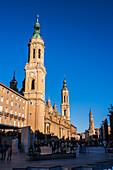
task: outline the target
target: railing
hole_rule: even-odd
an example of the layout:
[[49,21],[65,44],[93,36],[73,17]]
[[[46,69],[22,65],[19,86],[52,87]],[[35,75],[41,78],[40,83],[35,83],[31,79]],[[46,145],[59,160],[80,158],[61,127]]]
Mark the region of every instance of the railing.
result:
[[19,116],[9,113],[4,112],[0,112],[0,116],[4,116],[3,115],[7,117],[9,116],[11,118],[15,117],[13,118],[16,119],[18,118],[18,120],[20,120],[24,121],[26,119],[23,117]]
[[16,120],[18,116],[16,115],[14,115],[14,117]]
[[19,115],[18,120],[21,120],[21,117]]
[[0,115],[3,115],[3,112],[0,112]]
[[4,112],[4,116],[8,117],[9,115],[9,113]]
[[22,117],[22,121],[24,121],[26,119]]
[[12,114],[10,114],[10,118],[13,118],[14,115]]

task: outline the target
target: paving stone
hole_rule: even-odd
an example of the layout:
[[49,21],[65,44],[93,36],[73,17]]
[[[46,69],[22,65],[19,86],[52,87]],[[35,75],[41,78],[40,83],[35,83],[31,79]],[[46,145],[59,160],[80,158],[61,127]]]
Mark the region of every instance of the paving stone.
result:
[[[113,161],[113,154],[105,154],[104,149],[103,147],[90,147],[87,151],[86,153],[78,153],[78,154],[77,158],[67,159],[49,160],[31,161],[26,161],[26,155],[25,153],[21,153],[13,154],[12,157],[12,161],[1,161],[0,159],[0,170],[12,170],[14,168],[18,168],[35,167],[45,167],[47,168],[55,166],[61,166],[73,168],[76,167],[85,166],[89,166],[95,164],[101,164],[102,162],[106,162]],[[43,154],[46,153],[51,153],[51,148],[49,147],[42,147],[41,149]]]

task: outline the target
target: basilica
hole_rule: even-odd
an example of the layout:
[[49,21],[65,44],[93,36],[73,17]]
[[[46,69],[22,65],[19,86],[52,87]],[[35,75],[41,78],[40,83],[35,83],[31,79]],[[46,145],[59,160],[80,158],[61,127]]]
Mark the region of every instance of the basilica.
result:
[[50,134],[54,136],[58,136],[58,138],[62,138],[63,136],[66,140],[66,138],[75,137],[77,128],[73,125],[71,125],[70,120],[70,113],[69,96],[69,92],[66,83],[65,77],[64,77],[62,90],[61,91],[61,113],[62,114],[58,113],[56,103],[52,108],[51,102],[49,97],[46,103],[45,98],[45,84],[46,70],[44,64],[44,51],[45,47],[44,44],[44,40],[42,39],[40,31],[39,16],[37,16],[37,21],[34,27],[34,32],[32,37],[29,41],[28,48],[29,48],[28,63],[27,62],[24,69],[25,71],[25,78],[23,82],[22,88],[19,90],[17,88],[17,82],[15,78],[15,72],[13,78],[10,83],[10,87],[8,87],[2,83],[0,83],[0,124],[4,124],[10,126],[15,126],[19,127],[30,126],[32,130],[33,131],[38,130],[43,133],[46,134]]

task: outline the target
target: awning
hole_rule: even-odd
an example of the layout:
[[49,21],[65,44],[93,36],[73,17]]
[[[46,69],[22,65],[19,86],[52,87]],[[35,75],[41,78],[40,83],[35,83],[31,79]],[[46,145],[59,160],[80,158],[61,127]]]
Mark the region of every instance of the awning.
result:
[[0,124],[0,129],[22,129],[20,128],[15,126],[11,126],[2,124]]

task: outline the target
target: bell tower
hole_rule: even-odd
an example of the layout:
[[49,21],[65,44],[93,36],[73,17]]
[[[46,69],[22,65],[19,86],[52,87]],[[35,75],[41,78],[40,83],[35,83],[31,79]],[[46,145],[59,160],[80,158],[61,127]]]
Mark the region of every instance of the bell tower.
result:
[[64,75],[63,88],[61,91],[61,115],[66,119],[70,121],[70,111],[69,98],[69,92],[67,88],[65,77]]
[[15,78],[15,71],[14,74],[13,78],[10,82],[10,88],[18,92],[17,86],[17,82]]
[[93,115],[91,110],[90,108],[89,119],[89,136],[91,136],[95,134],[94,125],[93,119]]
[[44,65],[44,51],[45,47],[44,46],[44,42],[42,38],[41,37],[40,31],[39,16],[37,16],[37,21],[34,27],[34,32],[32,37],[29,41],[28,47],[29,49],[28,64],[27,62],[24,71],[25,69],[25,89],[24,96],[28,99],[27,114],[27,125],[30,126],[33,131],[38,130],[40,130],[40,132],[44,132],[44,123],[45,105],[45,79],[46,71]]

